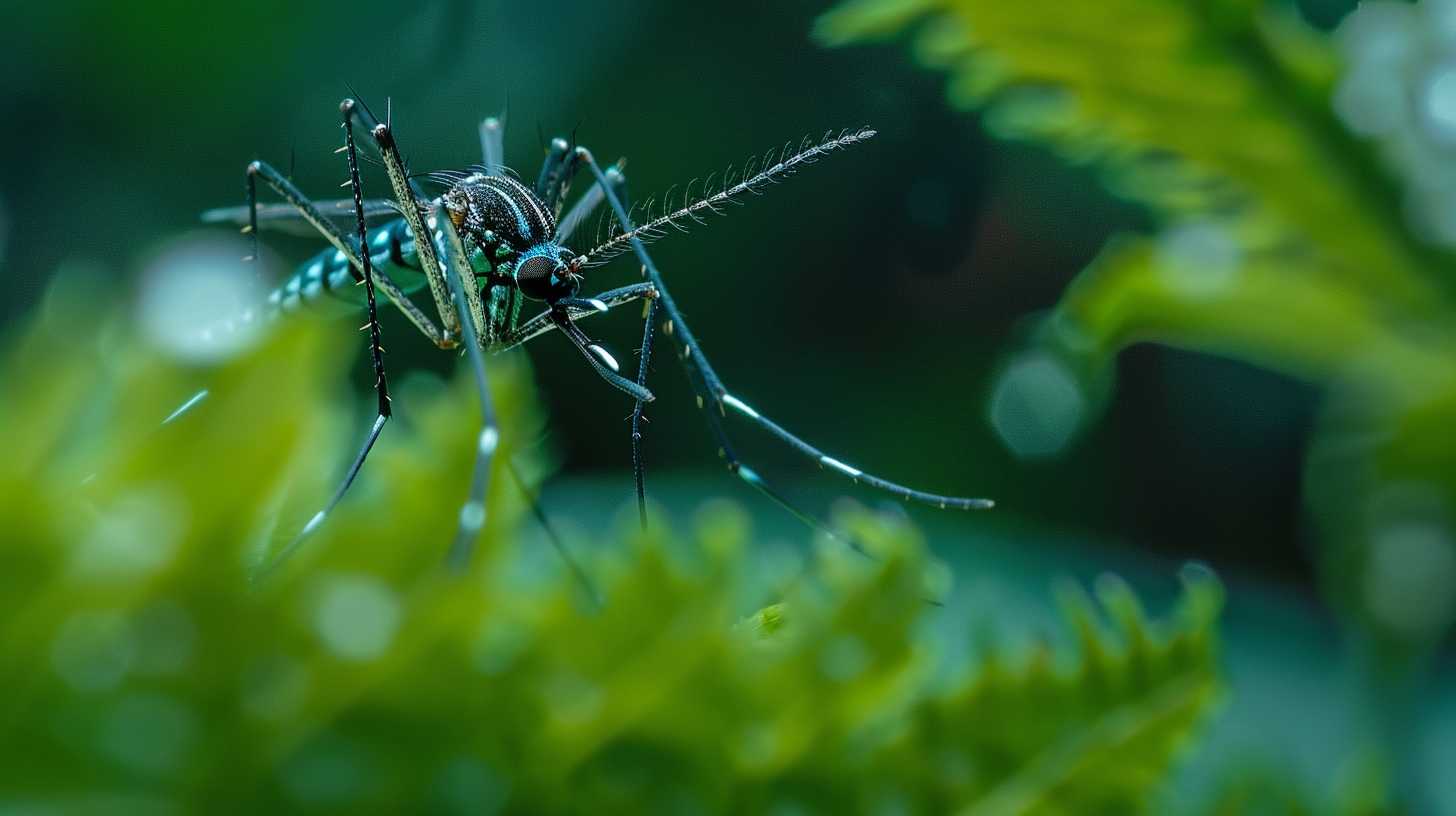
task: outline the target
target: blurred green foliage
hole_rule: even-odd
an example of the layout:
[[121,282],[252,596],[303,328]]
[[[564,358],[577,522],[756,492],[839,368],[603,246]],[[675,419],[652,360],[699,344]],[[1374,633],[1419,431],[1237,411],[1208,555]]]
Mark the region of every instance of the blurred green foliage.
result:
[[[0,514],[7,522],[0,562],[0,810],[73,813],[242,811],[635,812],[690,813],[805,812],[1123,813],[1146,808],[1219,690],[1214,629],[1222,592],[1206,571],[1189,569],[1179,610],[1169,622],[1150,622],[1127,586],[1110,577],[1098,583],[1095,601],[1070,585],[1061,595],[1066,619],[1081,646],[1075,654],[985,652],[946,678],[923,631],[944,581],[907,522],[848,510],[839,521],[867,545],[871,558],[824,539],[804,569],[762,576],[755,568],[747,520],[733,505],[705,505],[691,532],[598,531],[574,547],[603,596],[600,606],[581,590],[523,515],[519,492],[497,471],[480,548],[467,574],[449,574],[441,564],[469,467],[476,414],[467,376],[448,383],[421,376],[400,383],[400,410],[348,500],[310,542],[266,579],[250,580],[255,564],[311,514],[354,442],[354,409],[342,372],[352,338],[305,320],[287,326],[256,349],[210,372],[169,363],[135,336],[130,323],[75,296],[92,285],[64,281],[39,314],[10,336],[0,370],[8,398],[0,403]],[[542,469],[517,445],[540,430],[523,357],[505,355],[491,368],[504,430],[501,452],[535,475]],[[162,428],[157,423],[205,377],[212,395],[191,413]]]
[[[910,54],[950,78],[949,98],[897,48],[816,50],[803,33],[823,3],[722,4],[459,1],[191,8],[82,2],[15,8],[0,55],[0,95],[17,123],[0,174],[0,274],[8,286],[0,380],[0,812],[263,810],[942,812],[948,809],[1256,813],[1448,812],[1456,698],[1447,689],[1456,546],[1451,254],[1408,222],[1412,171],[1444,192],[1453,145],[1432,147],[1408,111],[1351,107],[1394,99],[1416,111],[1453,46],[1440,15],[1450,1],[1362,4],[1370,29],[1311,30],[1289,1],[1117,0],[1099,4],[949,0],[851,1],[819,23],[820,41],[842,44],[914,32]],[[318,508],[359,440],[369,377],[349,323],[293,326],[258,352],[213,371],[173,364],[134,339],[128,315],[82,304],[156,286],[158,259],[204,207],[237,202],[243,162],[266,157],[323,197],[341,180],[332,112],[350,84],[374,102],[388,96],[417,169],[453,168],[475,160],[477,118],[510,105],[509,161],[533,173],[541,135],[576,132],[605,157],[627,156],[639,200],[798,134],[866,122],[882,133],[853,158],[824,164],[722,222],[653,248],[709,352],[745,397],[831,450],[929,488],[986,491],[1002,508],[987,516],[918,515],[956,574],[957,593],[937,608],[947,574],[901,521],[853,512],[841,518],[880,554],[873,563],[821,543],[803,571],[784,550],[810,536],[770,505],[688,508],[731,483],[714,464],[690,394],[667,357],[652,380],[661,400],[648,436],[649,489],[679,521],[646,538],[610,522],[627,494],[623,429],[563,342],[534,344],[542,410],[519,357],[492,360],[507,450],[534,485],[553,469],[539,452],[544,437],[569,465],[546,502],[605,599],[600,609],[574,585],[507,480],[493,482],[489,524],[472,574],[455,579],[439,569],[466,478],[475,411],[465,384],[407,372],[451,366],[392,312],[384,316],[399,410],[343,511],[271,580],[251,585],[256,568]],[[1084,636],[1066,655],[1042,602],[1048,574],[1120,571],[1162,610],[1158,550],[1213,558],[1232,586],[1220,639],[1230,704],[1180,771],[1169,761],[1213,696],[1212,586],[1196,579],[1175,621],[1149,625],[1116,580],[1062,593],[1061,628]],[[850,489],[828,478],[796,484],[804,464],[746,432],[744,445],[799,498]],[[1304,605],[1302,539],[1315,543],[1329,602],[1360,625],[1341,631]],[[34,316],[55,267],[105,276],[50,298]],[[275,273],[318,248],[269,235]],[[1354,0],[1299,0],[1306,15],[1333,26]],[[1016,320],[1061,298],[998,367]],[[156,421],[204,385],[210,400],[165,430]],[[1127,348],[1146,341],[1245,362],[1274,374],[1200,355]],[[987,391],[1009,394],[988,428],[978,413]],[[638,330],[625,319],[608,340],[628,349]],[[605,287],[632,279],[626,263],[593,280]],[[1282,577],[1268,585],[1238,574],[1239,563]],[[891,395],[913,420],[886,421]],[[246,248],[212,242],[229,263]]]
[[[1321,530],[1330,596],[1391,648],[1424,652],[1450,629],[1456,605],[1439,601],[1456,565],[1445,508],[1456,507],[1456,438],[1444,431],[1456,421],[1456,312],[1451,255],[1420,240],[1403,221],[1398,181],[1374,148],[1349,133],[1328,102],[1343,63],[1330,37],[1307,27],[1291,4],[1253,0],[1121,0],[1086,7],[1052,2],[995,3],[976,0],[853,0],[821,19],[818,34],[835,45],[882,37],[915,27],[914,51],[922,63],[950,72],[949,100],[958,107],[984,109],[987,128],[1003,136],[1047,142],[1069,161],[1097,166],[1111,189],[1148,207],[1158,231],[1114,238],[1041,322],[1030,355],[1049,355],[1094,406],[1107,403],[1117,352],[1138,342],[1150,341],[1243,359],[1321,385],[1329,395],[1307,459],[1305,497]],[[1092,412],[1068,420],[1089,425]]]
[[[1323,392],[1316,428],[1306,448],[1302,498],[1319,540],[1318,559],[1329,602],[1354,624],[1364,655],[1363,705],[1384,745],[1376,764],[1394,767],[1349,800],[1376,807],[1387,783],[1406,807],[1430,806],[1437,779],[1415,767],[1425,672],[1456,618],[1450,587],[1456,578],[1456,438],[1448,431],[1456,422],[1456,259],[1421,221],[1445,223],[1411,192],[1441,186],[1453,158],[1441,108],[1452,37],[1450,2],[1373,3],[1336,35],[1309,27],[1293,3],[1259,0],[1120,0],[1092,5],[970,0],[850,0],[822,18],[816,33],[830,45],[861,42],[913,31],[912,50],[922,64],[948,73],[951,104],[980,114],[993,134],[1047,144],[1067,162],[1094,168],[1112,192],[1145,207],[1152,229],[1114,237],[1029,333],[1032,341],[1006,360],[1024,406],[1057,430],[1025,444],[1032,453],[1056,452],[1076,433],[1090,428],[1112,395],[1118,352],[1146,341],[1238,359],[1311,383]],[[1254,786],[1254,800],[1296,802],[1301,798],[1278,784]],[[1248,801],[1232,788],[1230,802]]]

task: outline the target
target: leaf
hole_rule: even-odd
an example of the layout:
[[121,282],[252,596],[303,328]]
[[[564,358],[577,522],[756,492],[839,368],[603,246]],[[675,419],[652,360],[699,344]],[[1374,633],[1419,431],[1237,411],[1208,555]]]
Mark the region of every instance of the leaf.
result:
[[1251,0],[1119,0],[1091,5],[1038,0],[1015,3],[969,0],[851,0],[820,19],[816,32],[822,41],[838,45],[891,35],[920,22],[915,50],[922,62],[951,73],[950,98],[956,107],[986,107],[988,128],[1004,136],[1047,141],[1073,161],[1101,165],[1115,190],[1143,201],[1166,218],[1217,218],[1249,252],[1267,252],[1292,273],[1318,275],[1368,297],[1421,314],[1450,293],[1449,258],[1416,243],[1401,225],[1399,197],[1372,154],[1339,126],[1325,101],[1336,61],[1328,45],[1302,26],[1291,10]]
[[1313,382],[1355,381],[1398,404],[1449,378],[1449,361],[1456,353],[1455,338],[1392,321],[1380,304],[1344,286],[1319,281],[1293,272],[1269,258],[1257,257],[1222,270],[1167,250],[1169,238],[1157,240],[1125,239],[1113,243],[1071,284],[1040,337],[1071,359],[1086,357],[1105,365],[1119,350],[1137,342],[1150,341],[1244,359]]
[[[1081,640],[1079,660],[1069,669],[1062,669],[1044,655],[1035,657],[1018,669],[993,660],[980,676],[941,699],[924,716],[936,722],[935,734],[976,734],[971,752],[984,782],[961,811],[976,814],[1092,812],[1135,812],[1143,809],[1218,694],[1209,626],[1221,605],[1221,591],[1205,572],[1189,569],[1178,628],[1171,630],[1148,623],[1125,585],[1109,577],[1102,581],[1103,608],[1118,621],[1117,633],[1109,633],[1097,622],[1098,610],[1075,587],[1064,590],[1064,604]],[[931,735],[932,755],[966,752],[965,746],[938,745]]]
[[[920,813],[1003,803],[1030,810],[1145,804],[1208,708],[1217,686],[1214,583],[1190,581],[1177,621],[1150,623],[1124,587],[1104,585],[1099,607],[1077,607],[1085,653],[1067,664],[995,653],[959,684],[937,684],[925,620],[944,611],[926,601],[934,569],[917,534],[902,521],[849,511],[841,519],[871,556],[825,541],[808,570],[780,577],[784,591],[745,609],[749,527],[742,514],[717,504],[688,536],[657,522],[648,536],[564,516],[568,542],[603,595],[601,607],[588,603],[519,504],[519,491],[496,477],[477,557],[463,577],[441,569],[470,466],[477,415],[468,380],[400,379],[392,422],[349,498],[297,555],[260,583],[248,582],[255,553],[289,537],[323,500],[356,441],[355,408],[344,396],[348,333],[304,322],[287,327],[256,350],[208,373],[167,362],[118,322],[65,298],[3,348],[0,446],[16,454],[0,460],[0,583],[0,764],[7,769],[0,804],[60,810],[294,811],[597,812],[854,812],[896,806]],[[541,468],[520,442],[540,435],[522,360],[497,356],[491,367],[505,455],[531,473]],[[212,390],[202,406],[162,429],[157,422],[202,382]],[[1105,612],[1118,626],[1114,635],[1093,621]]]
[[[1146,204],[1158,227],[1157,234],[1115,237],[1032,332],[1036,350],[1018,352],[994,393],[1010,407],[1054,405],[1019,421],[1037,433],[1010,445],[1022,457],[1061,451],[1070,434],[1086,425],[1086,404],[1106,401],[1116,355],[1130,344],[1149,341],[1245,360],[1315,384],[1327,395],[1306,462],[1303,490],[1322,535],[1322,575],[1331,594],[1376,642],[1381,678],[1418,665],[1456,622],[1456,604],[1441,602],[1456,567],[1449,508],[1456,505],[1456,446],[1447,430],[1456,418],[1456,285],[1451,254],[1423,244],[1404,223],[1398,171],[1425,173],[1411,189],[1424,194],[1441,187],[1450,158],[1443,134],[1433,136],[1403,113],[1379,118],[1385,154],[1346,131],[1330,103],[1336,79],[1364,76],[1364,102],[1418,97],[1451,54],[1437,24],[1442,4],[1371,4],[1369,37],[1355,44],[1377,71],[1350,71],[1331,38],[1302,24],[1295,3],[1256,0],[1115,0],[1094,4],[978,0],[849,0],[820,19],[816,34],[836,46],[914,32],[912,49],[923,65],[948,72],[951,104],[983,111],[985,127],[1000,136],[1043,141],[1071,162],[1096,166],[1114,192]],[[1384,690],[1372,690],[1371,706],[1392,706]],[[1406,755],[1395,736],[1386,747],[1394,758]]]

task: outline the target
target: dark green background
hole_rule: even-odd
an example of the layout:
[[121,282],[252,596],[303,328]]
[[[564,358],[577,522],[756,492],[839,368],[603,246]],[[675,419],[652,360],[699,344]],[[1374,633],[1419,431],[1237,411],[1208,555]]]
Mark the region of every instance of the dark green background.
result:
[[[687,236],[669,235],[652,251],[710,357],[734,393],[844,460],[930,490],[995,497],[995,515],[950,517],[912,508],[934,539],[987,549],[950,552],[973,596],[979,575],[996,570],[1040,591],[1047,573],[1119,569],[1168,590],[1177,560],[1206,559],[1230,581],[1231,677],[1247,690],[1219,737],[1235,765],[1251,743],[1281,755],[1275,731],[1297,732],[1285,757],[1315,785],[1341,757],[1341,742],[1360,727],[1334,625],[1315,599],[1311,531],[1300,505],[1300,462],[1320,395],[1310,387],[1234,362],[1144,345],[1122,356],[1114,400],[1099,425],[1051,462],[1018,461],[1000,445],[986,418],[988,394],[1004,354],[1114,232],[1146,224],[1144,213],[1107,195],[1093,174],[1070,169],[1037,147],[998,143],[944,103],[942,76],[917,68],[900,46],[825,51],[807,36],[821,2],[362,2],[345,5],[262,2],[208,6],[182,2],[30,4],[11,10],[0,50],[0,274],[10,294],[0,312],[7,323],[36,305],[56,271],[75,265],[100,270],[108,284],[97,296],[129,301],[146,255],[198,225],[200,210],[241,202],[244,164],[258,157],[288,169],[303,190],[333,198],[343,177],[336,104],[352,87],[378,111],[391,99],[398,138],[416,171],[458,168],[478,161],[477,121],[509,107],[508,164],[533,175],[546,137],[571,133],[605,159],[626,156],[635,199],[689,182],[802,135],[867,124],[881,131],[875,140],[826,161]],[[563,475],[546,494],[554,512],[616,513],[631,498],[626,401],[595,378],[554,335],[531,349]],[[777,512],[722,473],[677,364],[666,353],[657,358],[646,447],[650,489],[673,505],[716,492],[740,497],[764,517]],[[846,486],[740,426],[745,453],[819,512]],[[454,365],[391,311],[384,324],[393,370]],[[625,314],[592,328],[625,361],[640,330]],[[592,273],[588,288],[611,288],[635,279],[635,263],[626,259]],[[284,262],[301,260],[319,245],[270,235],[267,246]],[[1021,615],[1027,598],[974,596],[976,608]],[[1309,3],[1310,18],[1330,26],[1351,3]],[[370,379],[361,343],[356,382],[363,397]],[[385,191],[377,170],[365,180],[372,194]]]
[[[997,362],[1027,315],[1048,306],[1112,231],[1141,223],[1140,213],[1107,197],[1092,176],[1070,171],[1038,149],[993,143],[943,103],[941,78],[914,67],[897,48],[821,50],[806,35],[822,3],[468,3],[300,5],[263,2],[210,11],[181,3],[70,3],[48,10],[33,6],[12,22],[13,45],[0,54],[0,90],[9,130],[0,186],[8,234],[3,257],[7,318],[36,302],[53,271],[65,264],[97,265],[114,284],[103,296],[129,298],[140,261],[161,242],[198,227],[198,211],[241,201],[243,165],[257,156],[289,169],[303,190],[331,198],[344,174],[335,107],[351,86],[377,109],[392,99],[399,138],[415,170],[452,169],[479,161],[475,125],[483,115],[509,109],[508,163],[529,175],[539,165],[541,138],[573,132],[603,157],[627,156],[633,194],[640,200],[808,134],[869,123],[880,137],[820,165],[688,236],[671,235],[653,250],[688,317],[731,389],[847,461],[935,490],[995,496],[1008,511],[1113,536],[1175,556],[1251,563],[1303,585],[1307,576],[1297,501],[1300,448],[1316,395],[1288,381],[1235,364],[1146,347],[1125,356],[1115,402],[1101,427],[1052,464],[1020,463],[1001,448],[984,417]],[[618,474],[628,490],[626,405],[592,377],[564,344],[551,337],[532,350],[567,473]],[[647,453],[654,472],[712,465],[712,449],[676,363],[663,356],[655,364]],[[451,365],[393,313],[385,325],[393,368]],[[747,447],[785,481],[828,481],[750,436]],[[625,359],[639,334],[631,317],[594,329]],[[635,263],[625,259],[592,275],[589,289],[633,280]],[[268,237],[281,262],[295,262],[315,249],[312,242]]]

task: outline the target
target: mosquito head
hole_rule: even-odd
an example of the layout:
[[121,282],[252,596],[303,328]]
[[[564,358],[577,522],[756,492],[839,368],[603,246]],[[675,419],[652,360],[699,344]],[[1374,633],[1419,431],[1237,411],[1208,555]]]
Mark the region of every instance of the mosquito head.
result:
[[520,292],[528,298],[550,302],[575,296],[581,285],[580,260],[570,251],[554,243],[548,242],[531,249],[522,255],[514,267],[512,275]]

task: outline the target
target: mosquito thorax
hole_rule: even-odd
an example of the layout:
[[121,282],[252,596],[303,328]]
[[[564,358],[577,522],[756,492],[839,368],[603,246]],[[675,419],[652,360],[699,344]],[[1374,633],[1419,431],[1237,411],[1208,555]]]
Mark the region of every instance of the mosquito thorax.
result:
[[468,240],[484,248],[497,243],[517,253],[524,253],[534,247],[554,241],[557,226],[553,212],[531,189],[509,176],[473,174],[456,183],[445,192],[443,201],[457,230]]

